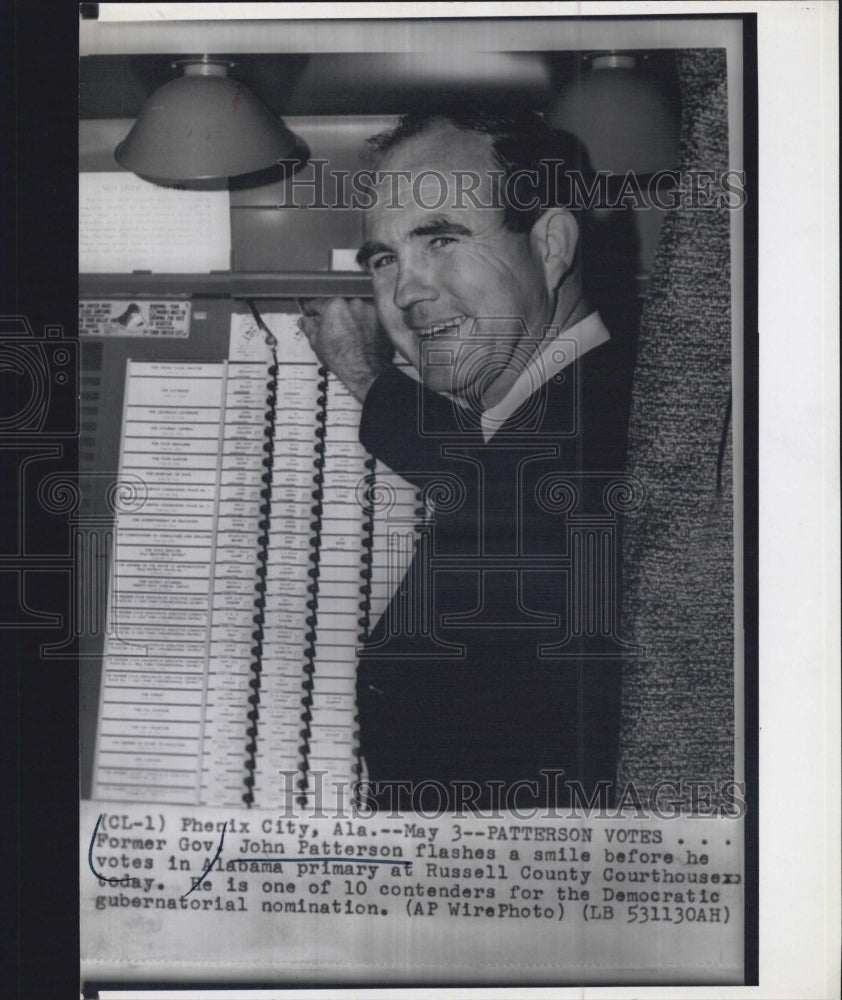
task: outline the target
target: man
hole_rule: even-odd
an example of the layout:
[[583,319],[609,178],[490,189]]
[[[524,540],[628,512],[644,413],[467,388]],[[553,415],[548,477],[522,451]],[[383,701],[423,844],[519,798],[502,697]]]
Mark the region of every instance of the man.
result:
[[[584,166],[566,138],[551,131],[538,116],[475,115],[412,115],[374,141],[379,151],[374,202],[365,217],[365,242],[357,257],[373,277],[374,305],[336,299],[318,305],[300,324],[317,354],[363,404],[359,439],[373,455],[433,497],[445,483],[451,498],[434,511],[431,530],[392,605],[378,623],[360,660],[357,689],[362,753],[383,805],[453,807],[456,794],[482,807],[566,802],[574,784],[589,796],[613,776],[619,705],[618,642],[616,638],[616,537],[604,504],[606,488],[623,471],[630,366],[587,301],[583,288],[577,214],[571,206],[570,172]],[[413,629],[427,601],[432,607],[431,630]],[[392,363],[395,354],[419,373],[420,384]]]

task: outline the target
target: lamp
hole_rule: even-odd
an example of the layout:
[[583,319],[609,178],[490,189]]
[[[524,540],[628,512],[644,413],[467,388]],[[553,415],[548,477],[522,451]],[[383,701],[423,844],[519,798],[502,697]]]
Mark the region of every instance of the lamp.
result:
[[603,274],[594,279],[612,288],[613,294],[621,296],[630,284],[640,294],[651,271],[657,249],[663,211],[626,211],[626,206],[636,205],[636,193],[621,202],[628,176],[633,175],[639,190],[646,189],[652,176],[665,177],[664,190],[671,180],[660,172],[679,168],[679,119],[676,93],[671,94],[660,77],[646,68],[646,53],[583,53],[578,74],[561,87],[546,116],[549,124],[574,134],[587,149],[593,170],[607,174],[605,189],[608,204],[594,211]]
[[183,75],[165,84],[147,100],[128,135],[117,147],[114,154],[118,163],[146,180],[160,184],[188,184],[192,182],[213,182],[267,170],[285,159],[301,159],[307,148],[250,90],[227,75],[235,63],[220,59],[203,57],[175,61],[172,68],[183,68]]
[[640,56],[622,53],[601,53],[581,57],[586,69],[561,89],[547,116],[550,125],[570,132],[582,141],[588,150],[594,169],[619,174],[632,173],[644,175],[678,167],[678,112],[654,76],[639,67]]

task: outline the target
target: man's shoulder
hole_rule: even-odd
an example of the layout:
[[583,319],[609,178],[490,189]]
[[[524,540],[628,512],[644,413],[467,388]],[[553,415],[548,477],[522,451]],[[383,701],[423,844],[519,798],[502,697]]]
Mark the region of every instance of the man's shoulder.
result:
[[611,339],[592,348],[540,384],[501,429],[504,434],[520,431],[528,432],[530,428],[537,433],[561,433],[566,436],[582,429],[598,415],[625,413],[629,404],[633,360],[628,349],[621,343]]
[[628,342],[611,337],[612,339],[590,350],[577,360],[575,373],[583,392],[596,401],[609,392],[614,393],[620,392],[625,398],[630,392],[634,366],[634,346]]

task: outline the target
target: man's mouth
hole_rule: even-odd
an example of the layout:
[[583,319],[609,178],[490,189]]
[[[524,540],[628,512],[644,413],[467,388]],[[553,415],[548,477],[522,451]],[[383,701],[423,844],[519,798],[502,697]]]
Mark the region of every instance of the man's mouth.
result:
[[415,327],[415,332],[422,336],[432,337],[451,336],[458,334],[467,318],[464,314],[437,320],[436,320],[422,326]]

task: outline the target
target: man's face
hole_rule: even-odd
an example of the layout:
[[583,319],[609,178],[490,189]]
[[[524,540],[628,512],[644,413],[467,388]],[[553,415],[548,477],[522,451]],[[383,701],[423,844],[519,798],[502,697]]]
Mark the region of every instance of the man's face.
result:
[[[528,234],[515,233],[504,226],[504,210],[498,204],[492,171],[501,172],[493,159],[492,138],[443,124],[399,144],[378,166],[377,203],[366,213],[365,240],[360,256],[372,274],[377,315],[399,354],[417,368],[430,389],[476,399],[504,372],[520,368],[552,317],[552,302],[539,252],[533,247]],[[383,177],[386,171],[406,171],[409,177],[395,173]]]

